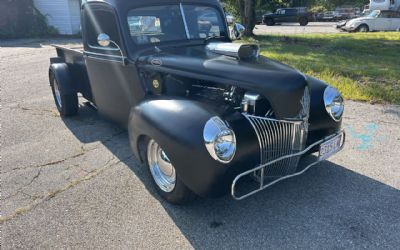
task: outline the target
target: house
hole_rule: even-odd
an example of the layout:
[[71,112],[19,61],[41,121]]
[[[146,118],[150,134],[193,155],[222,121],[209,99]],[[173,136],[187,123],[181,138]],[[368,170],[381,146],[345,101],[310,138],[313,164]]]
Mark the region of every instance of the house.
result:
[[81,0],[33,0],[35,7],[48,19],[48,24],[54,27],[58,30],[60,34],[71,35],[76,34],[80,32],[80,8]]

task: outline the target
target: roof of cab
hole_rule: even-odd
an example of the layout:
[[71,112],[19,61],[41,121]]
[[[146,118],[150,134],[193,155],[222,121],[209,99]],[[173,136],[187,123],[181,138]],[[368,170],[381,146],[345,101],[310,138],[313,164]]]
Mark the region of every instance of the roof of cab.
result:
[[193,3],[202,3],[216,5],[220,5],[220,1],[218,0],[145,0],[147,1],[139,0],[83,0],[81,5],[83,5],[87,2],[96,2],[105,3],[109,4],[117,9],[123,10],[124,9],[129,9],[141,6],[145,6],[157,4],[166,4]]

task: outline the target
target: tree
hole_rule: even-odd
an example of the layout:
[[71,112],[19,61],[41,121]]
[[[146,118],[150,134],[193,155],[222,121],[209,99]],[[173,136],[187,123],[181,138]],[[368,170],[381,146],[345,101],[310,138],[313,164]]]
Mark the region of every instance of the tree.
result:
[[247,36],[252,36],[254,35],[253,30],[255,26],[256,22],[255,8],[257,0],[237,0],[237,2],[239,9],[240,14],[242,23],[244,25],[245,29],[244,35]]

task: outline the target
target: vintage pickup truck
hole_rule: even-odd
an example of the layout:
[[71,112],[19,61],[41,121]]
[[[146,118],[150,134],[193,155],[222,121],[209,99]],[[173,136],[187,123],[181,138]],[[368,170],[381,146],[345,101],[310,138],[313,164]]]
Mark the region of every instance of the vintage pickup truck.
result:
[[[223,11],[218,0],[153,0],[141,1],[119,0],[89,0],[83,2],[81,9],[83,49],[56,47],[57,57],[50,58],[49,79],[56,106],[62,116],[70,116],[78,113],[78,94],[92,104],[100,114],[128,129],[130,143],[134,156],[147,167],[156,189],[161,196],[169,202],[179,204],[187,202],[197,196],[219,196],[229,192],[237,200],[243,199],[280,181],[303,173],[312,166],[343,149],[345,138],[341,125],[344,108],[342,96],[336,89],[317,79],[307,76],[288,66],[259,55],[259,46],[252,44],[232,43]],[[235,23],[234,33],[241,35],[244,27]]]

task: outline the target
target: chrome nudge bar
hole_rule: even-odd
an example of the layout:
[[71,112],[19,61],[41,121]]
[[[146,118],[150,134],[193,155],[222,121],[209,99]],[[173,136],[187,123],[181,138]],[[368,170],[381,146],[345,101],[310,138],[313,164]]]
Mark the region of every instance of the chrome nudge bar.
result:
[[[231,188],[231,194],[233,198],[237,200],[241,200],[246,198],[271,186],[283,180],[294,177],[300,175],[304,173],[313,166],[328,158],[326,157],[318,157],[317,160],[311,163],[299,171],[289,175],[283,176],[269,182],[265,183],[264,172],[267,167],[272,165],[280,161],[294,157],[300,157],[304,155],[309,151],[315,147],[320,145],[338,136],[341,136],[341,143],[339,148],[334,152],[329,155],[330,156],[342,150],[344,146],[345,140],[345,131],[340,132],[332,135],[318,141],[312,144],[302,151],[300,152],[280,157],[274,160],[258,166],[252,169],[246,171],[236,176],[232,183]],[[256,176],[257,171],[261,172],[261,176],[259,179],[259,184],[257,188],[243,195],[237,195],[236,192],[237,185],[239,180],[244,177],[250,175]]]

